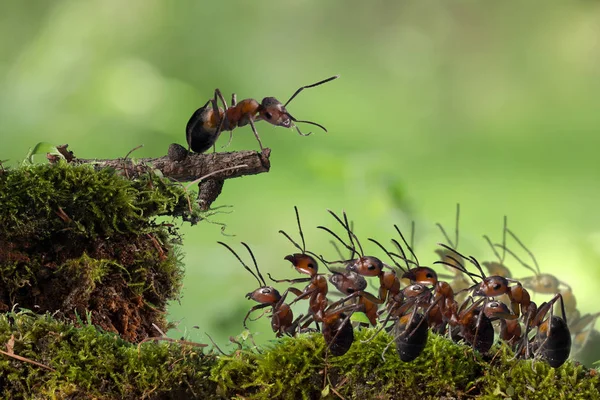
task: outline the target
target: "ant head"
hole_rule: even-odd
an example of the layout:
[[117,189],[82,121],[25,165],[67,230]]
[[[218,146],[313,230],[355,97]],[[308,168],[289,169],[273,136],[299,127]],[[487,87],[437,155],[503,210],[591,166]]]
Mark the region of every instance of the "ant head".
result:
[[509,320],[515,319],[518,317],[511,312],[509,308],[502,302],[493,300],[495,301],[490,301],[485,303],[483,311],[485,315],[492,320],[500,319]]
[[363,276],[377,276],[381,275],[383,268],[383,263],[378,258],[371,256],[362,256],[350,263],[346,267],[347,271],[350,271],[359,274]]
[[317,123],[309,121],[295,119],[285,108],[299,93],[305,89],[321,85],[338,78],[339,74],[313,84],[300,87],[290,98],[285,104],[283,104],[273,97],[266,97],[262,100],[258,118],[277,126],[281,126],[289,128],[294,127],[300,135],[307,136],[312,133],[303,134],[297,126],[292,122],[302,122],[316,126],[326,131],[325,127]]
[[403,293],[405,297],[410,298],[416,297],[421,295],[426,292],[427,292],[427,288],[424,286],[420,284],[413,284],[408,286],[403,289]]
[[263,120],[267,122],[276,126],[280,126],[288,128],[292,127],[292,119],[290,115],[287,111],[283,104],[273,97],[265,97],[262,101],[259,110],[259,115],[258,119]]
[[274,304],[278,302],[281,298],[280,294],[275,288],[268,286],[263,286],[250,293],[246,294],[246,297],[255,301],[262,304]]
[[314,258],[307,254],[296,253],[291,255],[284,257],[284,259],[290,261],[298,272],[306,274],[312,277],[316,275],[318,271],[318,264]]
[[362,291],[366,289],[367,283],[364,277],[354,272],[350,271],[339,272],[337,271],[332,271],[333,275],[328,280],[341,292],[347,295],[351,294],[358,291]]
[[403,274],[402,279],[408,279],[414,283],[430,285],[435,285],[438,281],[437,273],[432,269],[428,267],[417,267],[411,269]]
[[508,288],[509,283],[507,279],[503,277],[499,276],[489,276],[484,279],[479,285],[477,289],[474,293],[475,296],[479,296],[494,297],[507,293],[509,289]]

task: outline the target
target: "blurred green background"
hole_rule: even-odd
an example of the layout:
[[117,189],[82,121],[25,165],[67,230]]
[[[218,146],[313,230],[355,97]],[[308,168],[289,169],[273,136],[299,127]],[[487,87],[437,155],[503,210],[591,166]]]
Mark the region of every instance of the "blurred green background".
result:
[[[287,107],[295,117],[323,123],[330,132],[315,131],[310,138],[260,122],[257,126],[264,144],[273,149],[271,173],[228,181],[216,205],[231,205],[230,212],[214,215],[210,221],[228,224],[225,237],[217,224],[184,225],[186,277],[182,300],[169,307],[170,319],[179,325],[171,334],[205,342],[207,331],[222,345],[242,331],[241,319],[253,304],[243,296],[256,287],[256,282],[216,240],[225,240],[241,252],[240,240],[250,243],[263,269],[282,279],[298,277],[283,257],[295,250],[278,232],[280,228],[297,235],[293,206],[300,208],[309,248],[335,259],[326,235],[314,228],[320,224],[335,225],[325,209],[347,210],[360,238],[375,237],[387,244],[395,222],[407,229],[412,219],[417,222],[416,251],[423,263],[435,261],[435,243],[444,240],[433,223],[440,222],[453,231],[455,203],[462,204],[460,249],[483,260],[494,257],[481,237],[484,233],[500,241],[503,215],[537,257],[543,271],[558,275],[573,286],[582,312],[598,311],[596,295],[600,276],[600,166],[597,160],[600,141],[600,4],[596,1],[527,3],[455,1],[340,1],[224,2],[147,0],[41,1],[3,2],[0,18],[0,158],[14,166],[36,142],[67,143],[79,158],[116,158],[143,144],[134,157],[162,156],[171,142],[185,143],[184,129],[190,115],[220,88],[228,99],[233,91],[239,98],[273,96],[285,101],[298,87],[341,73],[341,79],[304,92]],[[259,148],[249,126],[236,130],[228,151]],[[250,323],[258,341],[273,339],[267,320]],[[520,278],[528,272],[514,265],[513,273]]]

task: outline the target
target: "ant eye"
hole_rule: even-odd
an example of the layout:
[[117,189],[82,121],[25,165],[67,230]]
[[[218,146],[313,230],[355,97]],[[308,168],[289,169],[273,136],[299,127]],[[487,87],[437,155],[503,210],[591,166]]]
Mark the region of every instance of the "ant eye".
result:
[[371,264],[369,264],[368,269],[369,270],[374,270],[375,268],[375,266]]
[[314,264],[310,263],[308,264],[308,268],[313,269],[315,268]]
[[501,286],[499,283],[497,283],[493,285],[493,289],[495,290],[499,290]]
[[265,116],[267,119],[271,119],[272,118],[272,114],[269,112],[265,112]]
[[352,288],[348,288],[347,291],[349,293],[353,293],[355,290]]
[[433,275],[431,273],[427,273],[426,276],[428,278],[433,278]]

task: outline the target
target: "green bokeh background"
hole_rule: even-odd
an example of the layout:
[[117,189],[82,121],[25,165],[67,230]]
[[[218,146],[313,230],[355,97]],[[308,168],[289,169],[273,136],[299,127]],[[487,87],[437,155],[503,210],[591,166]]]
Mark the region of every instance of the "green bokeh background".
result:
[[[297,118],[322,122],[330,131],[302,138],[292,130],[257,124],[264,145],[273,149],[270,173],[228,181],[216,205],[233,206],[210,220],[228,225],[226,231],[236,237],[222,237],[219,224],[202,223],[194,227],[184,226],[186,275],[183,299],[170,307],[170,320],[180,322],[171,334],[205,342],[207,331],[221,344],[242,331],[241,320],[252,303],[243,298],[257,283],[216,240],[225,240],[241,251],[240,240],[251,244],[264,272],[270,271],[278,278],[298,276],[282,258],[295,250],[278,232],[280,228],[296,235],[293,205],[300,207],[309,248],[333,256],[327,236],[314,228],[320,224],[334,225],[325,209],[346,210],[355,222],[358,236],[388,242],[395,222],[407,229],[413,218],[417,223],[416,250],[422,262],[433,262],[435,243],[443,240],[434,223],[439,221],[452,231],[456,202],[462,205],[460,249],[484,260],[493,257],[480,235],[486,233],[499,241],[503,215],[536,255],[543,271],[557,274],[573,286],[582,312],[598,311],[596,296],[600,273],[600,166],[596,156],[600,145],[600,4],[596,1],[547,1],[543,3],[450,1],[240,1],[93,0],[87,1],[3,1],[0,16],[0,158],[14,166],[36,142],[67,143],[79,158],[118,158],[142,143],[134,157],[162,156],[171,142],[185,143],[184,128],[190,115],[220,88],[227,96],[236,91],[238,98],[274,96],[284,101],[299,87],[338,73],[341,79],[304,92],[287,107]],[[228,151],[259,148],[248,126],[237,130]],[[267,320],[251,325],[259,341],[273,338]],[[514,274],[522,277],[528,273],[515,265]]]

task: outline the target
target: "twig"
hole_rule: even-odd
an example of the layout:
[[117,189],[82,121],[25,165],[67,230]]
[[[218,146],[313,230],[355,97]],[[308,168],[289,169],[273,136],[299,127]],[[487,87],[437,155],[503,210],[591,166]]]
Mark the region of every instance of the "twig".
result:
[[56,372],[56,370],[48,366],[33,360],[14,354],[1,350],[0,349],[0,354],[3,354],[9,357],[38,366],[49,370],[53,372]]

